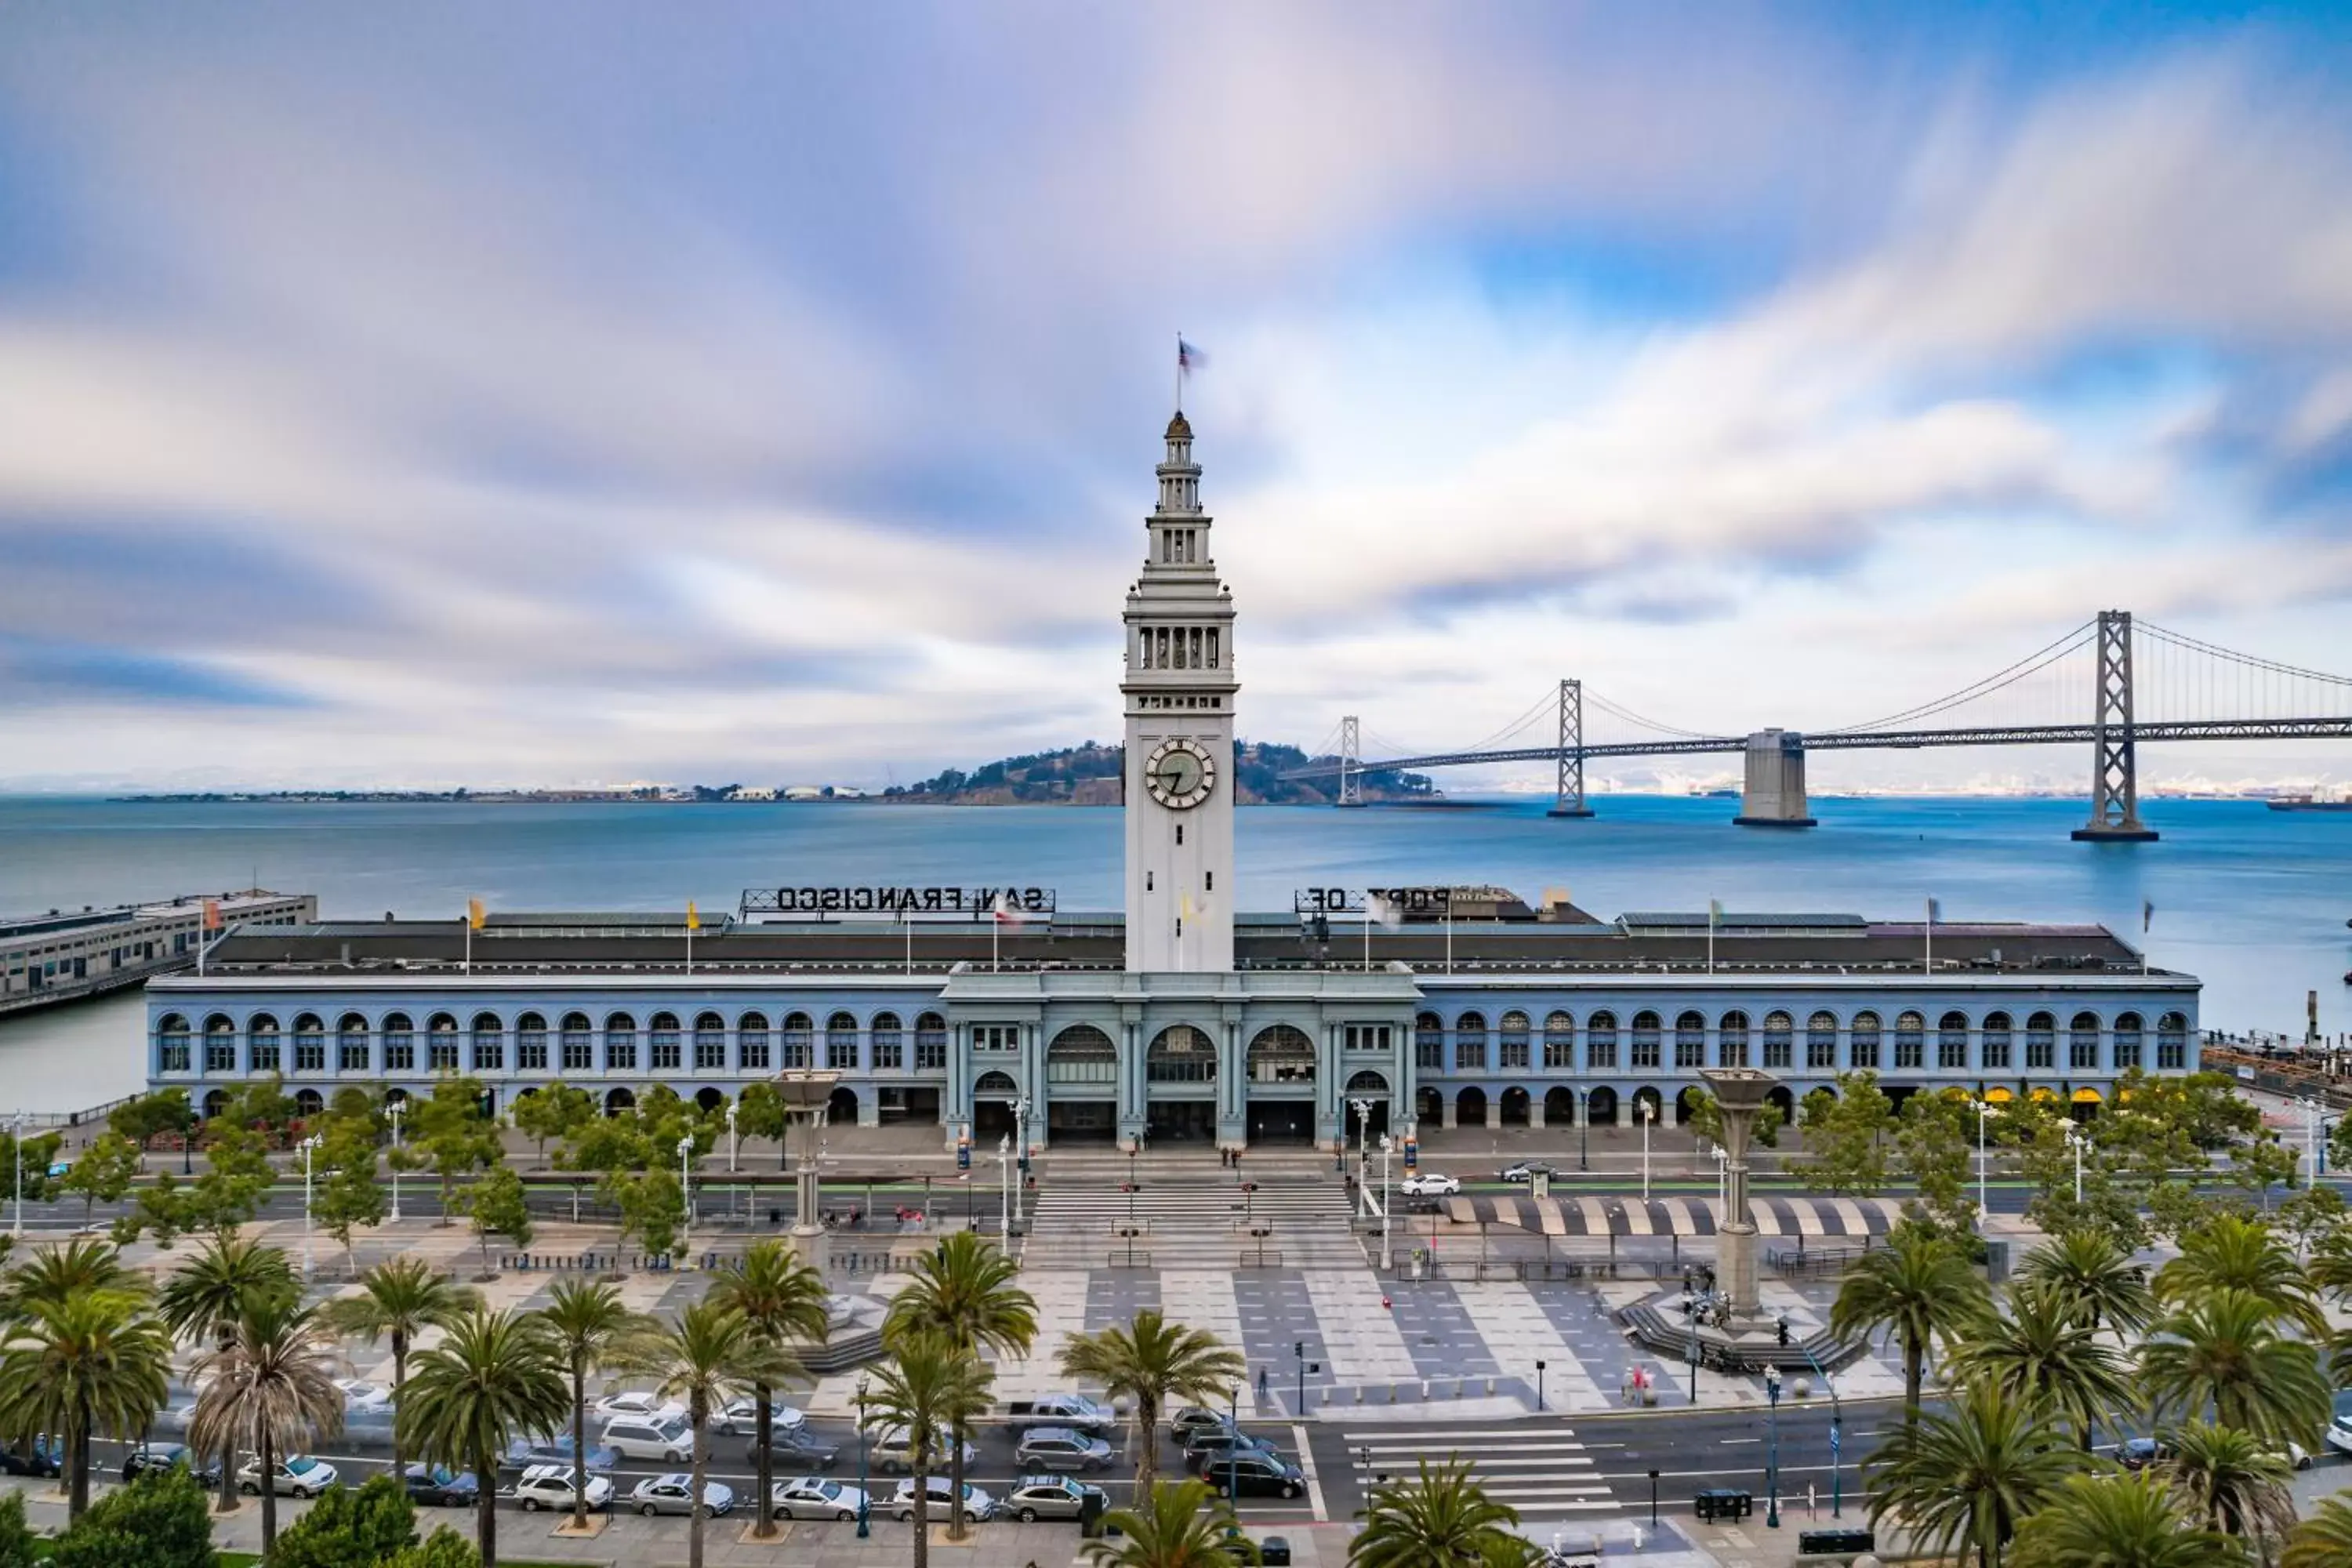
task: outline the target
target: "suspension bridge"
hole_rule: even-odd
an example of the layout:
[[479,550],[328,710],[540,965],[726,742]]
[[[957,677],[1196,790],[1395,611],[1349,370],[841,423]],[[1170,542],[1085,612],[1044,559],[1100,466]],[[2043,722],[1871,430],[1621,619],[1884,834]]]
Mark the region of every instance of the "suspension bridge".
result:
[[[1336,728],[1336,756],[1285,773],[1289,779],[1338,778],[1338,805],[1360,806],[1365,774],[1516,762],[1552,761],[1558,770],[1553,817],[1590,817],[1584,768],[1594,759],[1736,753],[1746,761],[1738,825],[1780,827],[1813,826],[1806,793],[1806,755],[1811,752],[2072,743],[2090,746],[2093,759],[2090,818],[2072,835],[2080,840],[2143,841],[2157,838],[2137,812],[2137,747],[2143,742],[2352,738],[2352,679],[2230,650],[2111,609],[1994,674],[1920,705],[1859,724],[1805,733],[1774,727],[1742,734],[1708,734],[1649,720],[1566,678],[1507,728],[1470,746],[1451,750],[1380,747],[1395,754],[1367,759],[1360,718],[1348,715]],[[1588,708],[1596,716],[1599,737],[1587,732]]]

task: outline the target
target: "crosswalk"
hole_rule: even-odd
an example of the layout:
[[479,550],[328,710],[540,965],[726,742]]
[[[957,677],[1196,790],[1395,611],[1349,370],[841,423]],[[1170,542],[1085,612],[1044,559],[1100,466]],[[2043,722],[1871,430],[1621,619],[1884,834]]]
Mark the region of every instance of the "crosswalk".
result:
[[1528,1521],[1592,1520],[1619,1513],[1622,1506],[1582,1443],[1570,1428],[1538,1423],[1502,1423],[1489,1428],[1380,1426],[1344,1434],[1358,1485],[1367,1492],[1384,1478],[1412,1477],[1423,1458],[1433,1464],[1466,1458],[1478,1483],[1493,1500],[1513,1506]]
[[1244,1193],[1234,1180],[1202,1176],[1146,1182],[1133,1194],[1121,1192],[1118,1182],[1064,1180],[1058,1171],[1039,1190],[1023,1255],[1024,1269],[1066,1269],[1118,1268],[1127,1256],[1131,1240],[1118,1233],[1133,1226],[1132,1248],[1137,1263],[1157,1268],[1237,1268],[1264,1258],[1265,1266],[1300,1269],[1365,1267],[1365,1252],[1349,1229],[1349,1212],[1344,1190],[1334,1182],[1310,1177],[1255,1183],[1255,1191]]

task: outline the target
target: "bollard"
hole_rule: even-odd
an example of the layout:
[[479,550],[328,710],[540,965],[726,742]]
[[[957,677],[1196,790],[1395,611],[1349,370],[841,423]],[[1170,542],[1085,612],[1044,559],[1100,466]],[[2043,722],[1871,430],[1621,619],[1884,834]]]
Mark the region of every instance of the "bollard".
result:
[[1485,1391],[1487,1395],[1493,1395],[1496,1392],[1496,1379],[1490,1375],[1486,1381]]
[[1392,1382],[1388,1387],[1388,1403],[1393,1405],[1397,1403],[1397,1387]]
[[1363,1402],[1363,1389],[1361,1385],[1357,1385],[1354,1390],[1354,1403],[1360,1405]]
[[1423,1378],[1421,1382],[1421,1396],[1423,1401],[1428,1401],[1432,1396],[1432,1385],[1430,1380]]

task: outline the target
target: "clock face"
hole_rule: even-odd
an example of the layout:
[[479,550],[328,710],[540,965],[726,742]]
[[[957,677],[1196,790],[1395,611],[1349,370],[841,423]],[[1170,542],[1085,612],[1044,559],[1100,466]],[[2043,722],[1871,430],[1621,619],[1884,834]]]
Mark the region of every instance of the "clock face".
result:
[[1188,810],[1207,799],[1214,788],[1215,765],[1209,752],[1192,741],[1179,739],[1163,742],[1151,752],[1146,763],[1145,784],[1153,798],[1171,810]]

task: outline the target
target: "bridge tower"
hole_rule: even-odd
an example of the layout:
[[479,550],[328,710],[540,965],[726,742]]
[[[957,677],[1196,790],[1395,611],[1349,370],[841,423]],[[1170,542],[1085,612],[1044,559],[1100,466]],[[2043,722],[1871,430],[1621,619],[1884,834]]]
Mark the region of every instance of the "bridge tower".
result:
[[2145,826],[2137,816],[2136,742],[2132,668],[2132,616],[2129,611],[2110,610],[2098,613],[2096,634],[2097,658],[2093,723],[2095,755],[2091,818],[2071,836],[2078,841],[2153,842],[2159,835]]
[[1360,721],[1358,716],[1349,715],[1342,718],[1339,745],[1339,795],[1334,805],[1340,807],[1363,807]]
[[1804,743],[1802,734],[1771,727],[1748,736],[1745,753],[1745,778],[1740,812],[1733,820],[1738,826],[1806,828],[1816,825],[1808,805]]
[[1584,753],[1581,729],[1581,679],[1563,678],[1559,686],[1559,742],[1555,804],[1546,815],[1558,818],[1589,818],[1594,815],[1586,801],[1584,779]]

